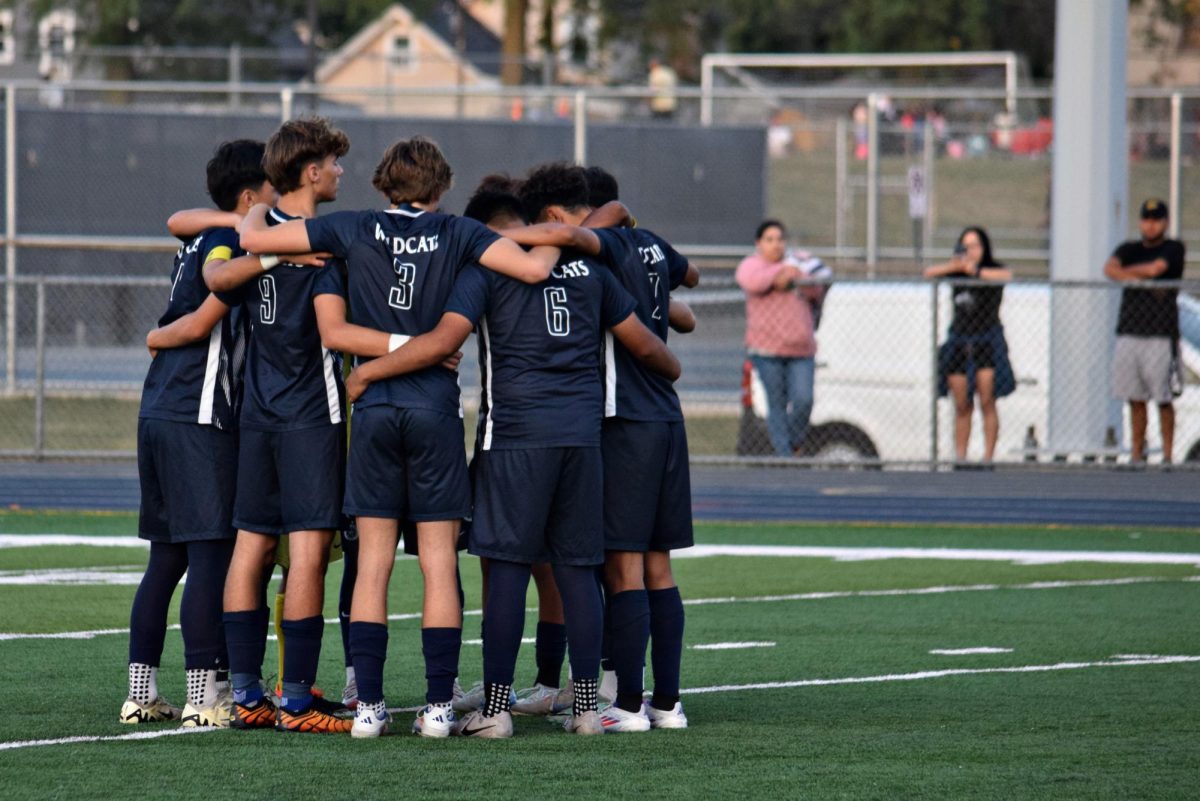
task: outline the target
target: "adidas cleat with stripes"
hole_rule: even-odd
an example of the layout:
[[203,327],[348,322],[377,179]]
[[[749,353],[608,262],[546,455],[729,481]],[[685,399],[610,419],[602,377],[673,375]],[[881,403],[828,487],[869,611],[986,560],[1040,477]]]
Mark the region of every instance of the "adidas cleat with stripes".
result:
[[412,732],[421,736],[435,738],[442,738],[451,736],[458,721],[457,716],[449,704],[428,704],[417,713],[412,725]]
[[648,732],[651,728],[651,721],[647,715],[644,706],[637,712],[630,712],[613,705],[605,709],[600,715],[600,722],[605,732],[616,733],[639,732]]

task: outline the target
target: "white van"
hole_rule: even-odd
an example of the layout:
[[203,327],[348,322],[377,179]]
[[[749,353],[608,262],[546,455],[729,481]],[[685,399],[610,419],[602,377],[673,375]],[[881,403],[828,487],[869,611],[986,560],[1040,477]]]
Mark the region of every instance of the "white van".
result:
[[[825,305],[818,337],[815,401],[809,432],[800,455],[831,461],[877,460],[891,463],[953,461],[953,406],[949,398],[938,399],[934,410],[937,347],[945,338],[952,312],[948,285],[913,282],[838,282]],[[1099,448],[1095,454],[1050,454],[1035,444],[1045,442],[1048,421],[1050,292],[1048,285],[1014,283],[1006,286],[1001,314],[1017,384],[1016,392],[999,400],[1000,434],[995,456],[997,462],[1058,458],[1112,458],[1127,450],[1128,412],[1111,448]],[[1200,462],[1200,301],[1181,293],[1181,355],[1185,369],[1185,391],[1176,401],[1175,460]],[[750,391],[745,393],[738,446],[739,455],[770,455],[763,419],[766,407],[763,389],[747,363],[743,372]],[[982,453],[981,419],[976,411],[967,458],[978,460]],[[1148,446],[1152,462],[1160,447],[1156,410],[1149,413]],[[931,314],[933,292],[938,292],[938,320]],[[1085,334],[1094,323],[1081,319],[1077,330]],[[936,445],[931,433],[936,415]]]

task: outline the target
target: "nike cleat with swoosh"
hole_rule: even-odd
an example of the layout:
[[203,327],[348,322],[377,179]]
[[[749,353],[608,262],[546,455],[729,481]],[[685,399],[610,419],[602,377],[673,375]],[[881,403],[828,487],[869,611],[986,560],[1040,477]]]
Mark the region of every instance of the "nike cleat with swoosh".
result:
[[468,714],[459,721],[456,730],[457,734],[465,737],[494,738],[498,739],[511,737],[513,733],[512,715],[506,711],[490,717],[483,715],[482,711],[477,710]]

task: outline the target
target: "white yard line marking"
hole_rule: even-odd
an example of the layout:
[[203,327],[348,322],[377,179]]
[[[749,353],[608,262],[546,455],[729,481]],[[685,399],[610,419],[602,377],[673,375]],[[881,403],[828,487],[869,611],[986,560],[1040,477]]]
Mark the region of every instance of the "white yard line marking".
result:
[[691,548],[673,551],[672,558],[700,558],[716,556],[790,557],[829,558],[839,561],[854,561],[907,559],[974,561],[1000,561],[1023,565],[1041,565],[1086,562],[1125,564],[1176,564],[1200,566],[1200,554],[1158,552],[1047,550],[1008,549],[847,547],[805,546],[716,545],[698,545]]
[[[856,598],[915,596],[952,593],[1009,590],[1033,590],[1116,586],[1158,583],[1200,583],[1200,576],[1188,576],[1183,578],[1133,577],[1110,579],[1066,581],[1045,581],[1006,585],[998,584],[954,585],[899,589],[819,592],[763,596],[740,597],[732,596],[683,600],[683,604],[690,606],[718,604],[778,602]],[[128,628],[82,631],[39,633],[0,633],[0,642],[31,639],[90,639],[96,636],[128,633]],[[389,621],[420,620],[422,613],[401,613],[387,616]],[[463,616],[481,616],[482,610],[464,610]],[[339,622],[337,618],[326,618],[325,623],[330,626]],[[171,625],[167,630],[179,630],[179,625]],[[526,612],[534,612],[535,608],[528,608]]]
[[140,731],[124,735],[108,736],[80,736],[52,739],[4,742],[0,744],[0,750],[6,750],[30,747],[81,743],[154,739],[162,737],[204,733],[218,730],[209,728],[174,728],[168,730]]
[[[898,674],[791,681],[736,685],[728,685],[681,689],[681,694],[686,695],[769,689],[776,689],[924,680],[957,676],[1012,673],[1034,673],[1095,668],[1200,663],[1200,656],[1181,655],[1177,656],[1147,656],[1119,661],[1077,662],[1065,662],[1052,664],[976,669],[954,669]],[[153,739],[161,737],[212,731],[216,729],[176,729],[140,732],[116,736],[87,736],[0,743],[0,750],[89,742]],[[421,707],[403,707],[390,710],[397,712],[415,712]]]
[[932,649],[928,653],[934,655],[947,655],[951,656],[964,655],[991,654],[999,654],[1012,653],[1013,649],[1009,648],[993,647],[974,647],[970,648],[948,649]]
[[[476,638],[477,639],[468,639],[462,640],[462,645],[483,646],[483,640]],[[521,644],[533,644],[537,642],[535,638],[526,637],[521,639]]]
[[0,571],[0,585],[15,586],[48,586],[63,585],[86,586],[134,586],[140,583],[144,571],[142,567],[134,566],[127,570],[102,568],[96,569],[51,569],[20,571]]
[[37,547],[66,545],[71,546],[80,545],[100,547],[132,547],[148,549],[150,544],[148,540],[141,539],[132,535],[106,536],[73,535],[61,534],[0,534],[0,548]]
[[1033,673],[1094,668],[1195,663],[1200,663],[1200,656],[1160,656],[1116,661],[1078,662],[1066,662],[1053,664],[971,669],[951,669],[899,674],[776,682],[680,689],[681,694],[700,694],[749,690],[780,689],[805,687],[923,680],[956,676],[1009,673]]
[[[919,559],[973,561],[1001,561],[1024,565],[1038,565],[1089,562],[1125,564],[1180,564],[1200,566],[1200,554],[1184,553],[1126,551],[1088,551],[1066,550],[887,547],[782,546],[754,545],[719,545],[699,545],[673,552],[674,558],[700,558],[716,556],[745,556],[829,558],[839,561],[854,561],[900,559]],[[97,536],[54,534],[0,534],[0,548],[64,545],[80,545],[102,547],[127,547],[148,548],[149,542],[133,536]]]
[[726,650],[775,647],[777,642],[765,641],[754,642],[727,642],[719,643],[699,644],[688,646],[689,649],[698,650]]

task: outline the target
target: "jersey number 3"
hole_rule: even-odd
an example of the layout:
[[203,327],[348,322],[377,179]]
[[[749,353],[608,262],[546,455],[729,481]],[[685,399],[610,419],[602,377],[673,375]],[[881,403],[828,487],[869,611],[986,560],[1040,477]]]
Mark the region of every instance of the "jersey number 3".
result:
[[411,309],[413,300],[416,265],[411,263],[404,263],[394,260],[393,267],[399,285],[391,287],[389,294],[389,306],[397,309],[406,310]]
[[545,287],[544,292],[544,300],[546,321],[548,332],[553,336],[560,337],[567,336],[570,332],[570,320],[566,289],[562,287]]

